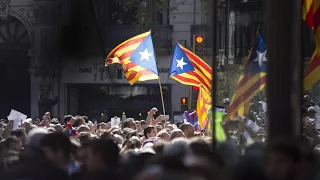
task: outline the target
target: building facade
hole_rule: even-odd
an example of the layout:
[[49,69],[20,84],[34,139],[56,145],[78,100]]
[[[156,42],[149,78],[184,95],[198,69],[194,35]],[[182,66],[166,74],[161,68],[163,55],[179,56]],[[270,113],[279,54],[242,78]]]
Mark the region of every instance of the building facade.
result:
[[[9,86],[2,92],[1,115],[5,117],[11,108],[22,112],[33,118],[39,117],[45,111],[51,111],[53,115],[61,118],[66,114],[75,114],[92,115],[94,119],[121,116],[124,111],[129,116],[145,116],[147,111],[155,106],[162,112],[159,83],[157,80],[138,83],[131,87],[127,82],[120,67],[116,65],[109,67],[104,67],[104,59],[108,52],[119,43],[141,32],[129,19],[127,14],[122,14],[115,20],[112,16],[120,5],[115,1],[96,1],[91,10],[86,1],[36,0],[3,0],[1,4],[0,14],[1,18],[1,62],[3,70],[2,83]],[[166,10],[157,13],[151,12],[158,23],[152,26],[155,51],[157,55],[157,62],[167,114],[172,115],[180,110],[180,98],[189,96],[190,87],[182,85],[169,78],[168,74],[173,44],[177,42],[191,48],[192,26],[205,24],[205,15],[202,10],[203,6],[200,1],[188,1],[173,1],[169,4],[176,7],[176,11]],[[204,53],[203,58],[209,63],[209,55]]]
[[[33,118],[39,117],[45,111],[51,111],[54,116],[62,118],[66,114],[76,114],[87,115],[91,118],[107,120],[114,116],[121,116],[124,111],[129,116],[143,119],[149,109],[155,106],[162,112],[159,83],[157,80],[138,83],[131,87],[127,82],[120,67],[116,65],[104,68],[104,60],[108,53],[118,44],[129,38],[147,30],[135,24],[137,20],[133,11],[124,11],[122,1],[114,0],[96,0],[91,2],[86,0],[0,0],[0,79],[3,86],[0,92],[0,116],[5,118],[12,108],[24,113]],[[168,77],[168,73],[174,44],[177,42],[191,49],[193,35],[204,35],[204,49],[201,55],[206,62],[211,63],[213,59],[210,55],[212,44],[209,40],[210,24],[207,13],[208,11],[206,2],[198,0],[171,0],[167,7],[159,11],[153,1],[144,1],[149,10],[148,15],[153,20],[152,25],[146,27],[152,29],[153,39],[166,110],[166,114],[172,115],[181,113],[181,97],[190,97],[190,87],[181,84]],[[264,31],[264,9],[263,1],[250,2],[246,4],[239,0],[231,0],[227,1],[219,1],[219,6],[217,28],[217,45],[221,58],[215,58],[218,63],[222,62],[225,66],[233,66],[233,64],[242,64],[253,41],[255,32],[259,29]],[[313,38],[309,30],[305,29],[306,42],[304,47],[305,57],[311,57]],[[226,56],[228,61],[222,61]]]

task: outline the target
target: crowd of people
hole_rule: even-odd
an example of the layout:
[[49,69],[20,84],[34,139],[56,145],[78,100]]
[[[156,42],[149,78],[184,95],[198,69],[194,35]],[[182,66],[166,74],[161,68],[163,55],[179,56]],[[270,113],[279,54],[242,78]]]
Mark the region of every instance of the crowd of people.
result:
[[[266,110],[263,106],[263,102],[258,102],[252,105],[249,116],[231,120],[224,120],[222,124],[225,134],[226,140],[222,142],[213,141],[212,136],[209,132],[195,131],[195,127],[190,123],[186,121],[175,123],[169,120],[163,120],[163,116],[153,117],[157,111],[155,107],[149,111],[146,120],[136,120],[132,118],[126,118],[117,125],[107,122],[91,122],[87,116],[75,116],[67,115],[62,119],[52,118],[49,112],[45,114],[41,120],[34,120],[28,119],[22,122],[20,128],[14,128],[14,120],[1,119],[0,127],[0,180],[58,180],[71,179],[84,180],[121,179],[146,180],[157,179],[161,180],[170,179],[221,179],[225,180],[232,179],[236,180],[261,179],[269,180],[320,179],[319,163],[318,158],[320,150],[318,132],[314,129],[317,110],[317,105],[311,101],[309,96],[305,96],[303,109],[304,113],[303,124],[304,131],[303,136],[307,141],[303,141],[292,139],[281,139],[277,142],[265,144],[267,140],[266,131],[267,121]],[[224,103],[228,107],[229,101],[225,98]]]

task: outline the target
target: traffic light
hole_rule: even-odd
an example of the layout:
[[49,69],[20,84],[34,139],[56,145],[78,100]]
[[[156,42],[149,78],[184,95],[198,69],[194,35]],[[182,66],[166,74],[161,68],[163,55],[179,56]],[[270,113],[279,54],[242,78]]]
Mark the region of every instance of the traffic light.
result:
[[193,35],[193,52],[197,54],[202,54],[204,51],[204,37],[201,35]]
[[182,97],[181,100],[181,112],[187,111],[188,109],[188,98],[186,97]]
[[199,87],[197,86],[193,86],[192,89],[193,87],[193,91],[199,91]]

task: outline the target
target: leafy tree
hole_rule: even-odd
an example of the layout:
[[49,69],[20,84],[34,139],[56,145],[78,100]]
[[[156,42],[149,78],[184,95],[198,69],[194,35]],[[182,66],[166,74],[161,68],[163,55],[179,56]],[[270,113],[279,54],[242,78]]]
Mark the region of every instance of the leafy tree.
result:
[[227,97],[231,99],[235,89],[238,83],[239,78],[240,78],[242,67],[238,65],[229,65],[227,70],[224,73],[224,75],[222,79],[218,79],[218,77],[217,76],[216,90],[217,96],[216,94],[217,100],[217,104],[221,104],[222,103],[222,99]]

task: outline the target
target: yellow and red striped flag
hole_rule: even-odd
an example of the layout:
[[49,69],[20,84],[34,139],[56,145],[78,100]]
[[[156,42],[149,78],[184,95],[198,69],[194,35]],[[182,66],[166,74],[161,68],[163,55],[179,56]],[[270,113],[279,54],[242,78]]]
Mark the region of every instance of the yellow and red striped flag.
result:
[[267,76],[267,66],[266,62],[267,60],[266,55],[267,51],[265,47],[265,43],[261,33],[258,31],[256,41],[251,50],[245,63],[245,66],[242,73],[240,77],[229,107],[228,108],[228,119],[232,120],[238,116],[248,116],[249,107],[251,99],[255,96],[265,87]]
[[212,99],[209,92],[202,86],[200,86],[198,95],[196,111],[198,116],[198,121],[201,129],[205,129],[210,122],[210,118],[209,116],[210,112],[212,109]]
[[[304,89],[307,90],[311,89],[315,83],[317,83],[320,79],[320,8],[320,4],[319,0],[304,0],[303,17],[307,24],[310,28],[313,28],[314,32],[315,40],[316,44],[316,48],[310,61],[306,72],[304,78]],[[307,14],[305,13],[308,12]]]
[[157,79],[159,78],[156,64],[153,45],[151,35],[151,31],[148,32],[135,36],[125,41],[112,50],[107,57],[105,65],[107,66],[111,64],[117,63],[122,64],[125,76],[131,86],[138,81],[144,81]]
[[303,6],[303,17],[302,17],[305,22],[306,20],[306,24],[311,28],[313,28],[313,15],[314,0],[302,0],[304,1]]
[[203,85],[205,89],[209,92],[211,92],[212,82],[212,69],[205,61],[189,50],[181,45],[177,43],[176,43],[171,62],[170,69],[169,73],[170,77],[183,84],[188,85],[196,86]]

